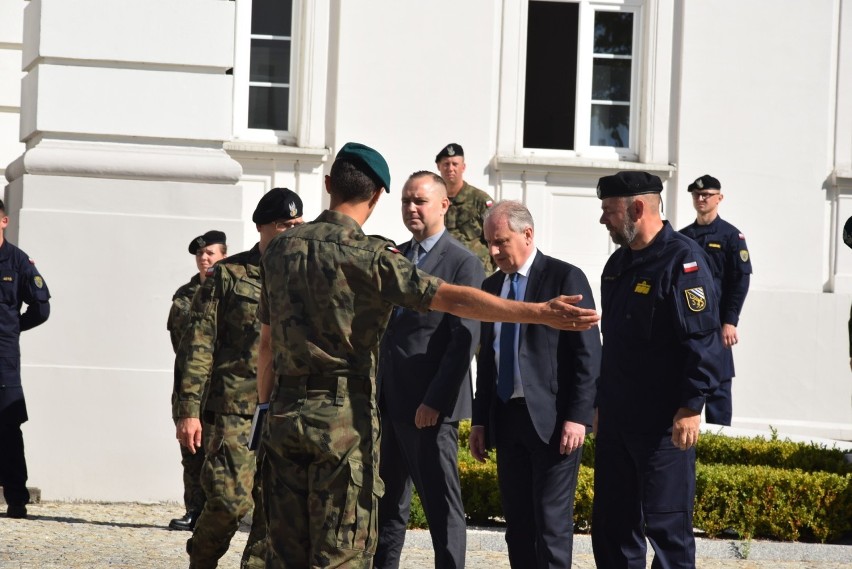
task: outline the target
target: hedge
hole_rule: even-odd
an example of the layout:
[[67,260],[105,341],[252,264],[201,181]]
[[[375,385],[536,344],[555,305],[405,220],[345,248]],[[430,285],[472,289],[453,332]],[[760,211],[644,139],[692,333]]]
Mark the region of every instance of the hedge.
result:
[[[698,456],[694,524],[712,538],[732,529],[743,538],[757,537],[784,540],[814,540],[823,542],[841,537],[852,529],[852,470],[841,452],[816,445],[757,438],[731,438],[713,434],[702,434],[697,451]],[[465,421],[460,427],[459,468],[463,501],[470,524],[486,524],[500,522],[502,514],[494,456],[484,463],[475,462],[467,446],[470,425]],[[593,495],[593,468],[594,440],[591,436],[585,445],[575,500],[575,527],[580,531],[590,530]],[[416,495],[412,505],[410,527],[426,527],[425,518]]]

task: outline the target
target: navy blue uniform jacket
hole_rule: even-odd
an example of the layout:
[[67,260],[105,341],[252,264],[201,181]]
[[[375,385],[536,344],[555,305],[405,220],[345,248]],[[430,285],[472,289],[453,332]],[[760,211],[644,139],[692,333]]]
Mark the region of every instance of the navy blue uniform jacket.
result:
[[[49,315],[49,301],[50,295],[46,284],[27,254],[8,241],[4,241],[0,249],[0,422],[7,424],[19,424],[28,420],[20,373],[20,351],[19,342],[20,332],[34,327],[46,321]],[[24,302],[28,305],[26,311],[22,314],[21,309]]]
[[603,271],[601,288],[603,347],[603,358],[596,402],[599,410],[599,432],[626,431],[638,434],[670,434],[674,415],[681,406],[698,412],[702,410],[706,395],[716,388],[720,379],[719,370],[723,349],[720,334],[717,300],[710,262],[696,242],[672,229],[667,221],[651,245],[639,252],[623,246],[612,254]]

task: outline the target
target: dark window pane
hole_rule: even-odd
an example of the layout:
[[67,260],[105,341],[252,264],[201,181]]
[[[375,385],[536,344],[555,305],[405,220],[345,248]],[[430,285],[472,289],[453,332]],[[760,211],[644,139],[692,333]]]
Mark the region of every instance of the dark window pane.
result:
[[625,12],[606,12],[600,11],[595,13],[594,44],[594,53],[599,54],[632,55],[633,28],[633,13]]
[[263,87],[249,87],[249,128],[280,130],[288,130],[289,101],[289,88]]
[[629,102],[630,98],[631,74],[631,60],[617,59],[595,59],[593,66],[592,99],[597,100],[607,100],[625,102]]
[[292,0],[253,0],[252,5],[252,17],[251,34],[256,35],[266,35],[291,36],[292,14]]
[[529,4],[523,136],[523,147],[573,150],[574,144],[576,93],[578,14],[580,5],[573,3],[546,2],[531,0]]
[[629,144],[629,123],[630,107],[626,105],[599,105],[593,104],[591,115],[590,146],[604,146],[626,148]]
[[281,83],[290,84],[290,52],[291,42],[287,40],[265,40],[251,39],[250,81]]

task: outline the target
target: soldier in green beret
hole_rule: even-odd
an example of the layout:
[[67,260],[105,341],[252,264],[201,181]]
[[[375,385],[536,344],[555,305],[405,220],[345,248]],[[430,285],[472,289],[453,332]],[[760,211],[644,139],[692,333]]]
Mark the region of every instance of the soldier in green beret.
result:
[[[189,327],[191,302],[195,293],[206,278],[207,269],[220,260],[227,256],[226,234],[222,231],[212,230],[190,241],[189,253],[194,255],[198,273],[176,291],[173,298],[167,321],[167,327],[176,356],[174,371],[174,383],[172,397],[172,412],[175,423],[178,421],[177,400],[181,377],[178,366],[182,358],[179,348],[181,340]],[[200,483],[200,473],[204,458],[203,448],[199,448],[196,453],[186,447],[180,446],[182,458],[185,514],[183,517],[174,519],[168,524],[171,529],[192,531],[203,508],[205,500],[204,493]]]
[[[206,458],[202,467],[201,481],[206,497],[206,502],[187,545],[191,569],[215,568],[219,560],[227,551],[241,520],[259,500],[259,491],[254,491],[257,456],[246,446],[257,401],[257,360],[260,326],[257,316],[257,307],[260,294],[260,257],[274,237],[302,223],[302,202],[298,195],[286,188],[273,188],[262,197],[252,217],[260,236],[259,242],[251,249],[221,261],[207,270],[207,278],[192,300],[190,328],[181,341],[181,380],[177,404],[177,439],[193,453],[202,446],[202,418]],[[263,567],[266,531],[261,516],[255,516],[243,561],[243,567]]]
[[262,324],[258,368],[258,400],[269,404],[263,441],[266,453],[262,476],[268,527],[267,568],[338,567],[371,568],[377,541],[377,502],[383,491],[378,461],[380,429],[375,392],[375,380],[380,340],[395,305],[422,312],[432,309],[479,320],[546,324],[568,330],[588,330],[599,320],[595,311],[574,306],[580,296],[563,296],[541,304],[509,301],[473,288],[448,284],[419,270],[387,239],[365,235],[361,228],[390,184],[388,164],[377,151],[358,143],[346,143],[338,153],[325,182],[331,206],[314,221],[296,228],[272,240],[261,261],[262,286],[258,316]]
[[469,249],[482,261],[486,274],[491,274],[497,269],[491,257],[483,234],[483,221],[485,213],[493,204],[492,198],[485,192],[467,183],[462,177],[466,168],[463,147],[457,143],[449,143],[436,156],[436,165],[447,186],[447,191],[451,204],[445,217],[445,225],[450,234],[465,245]]

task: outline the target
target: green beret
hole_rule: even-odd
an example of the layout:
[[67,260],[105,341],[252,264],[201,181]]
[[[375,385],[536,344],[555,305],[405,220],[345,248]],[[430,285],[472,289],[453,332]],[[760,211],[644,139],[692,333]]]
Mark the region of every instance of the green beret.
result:
[[224,232],[216,230],[211,230],[192,240],[188,246],[189,253],[195,255],[199,248],[202,248],[214,244],[226,244],[226,235]]
[[660,193],[663,188],[661,180],[658,176],[653,175],[646,172],[630,171],[620,171],[617,174],[600,178],[597,187],[597,195],[600,199],[604,199],[614,197],[626,197],[652,193]]
[[261,225],[280,220],[287,220],[302,217],[303,213],[303,206],[302,201],[296,193],[286,188],[273,188],[260,199],[252,217],[252,221],[256,224]]
[[375,150],[363,144],[352,142],[347,142],[340,150],[336,156],[336,159],[346,159],[351,160],[367,168],[372,175],[379,180],[388,194],[391,181],[389,170],[387,163],[381,154]]

